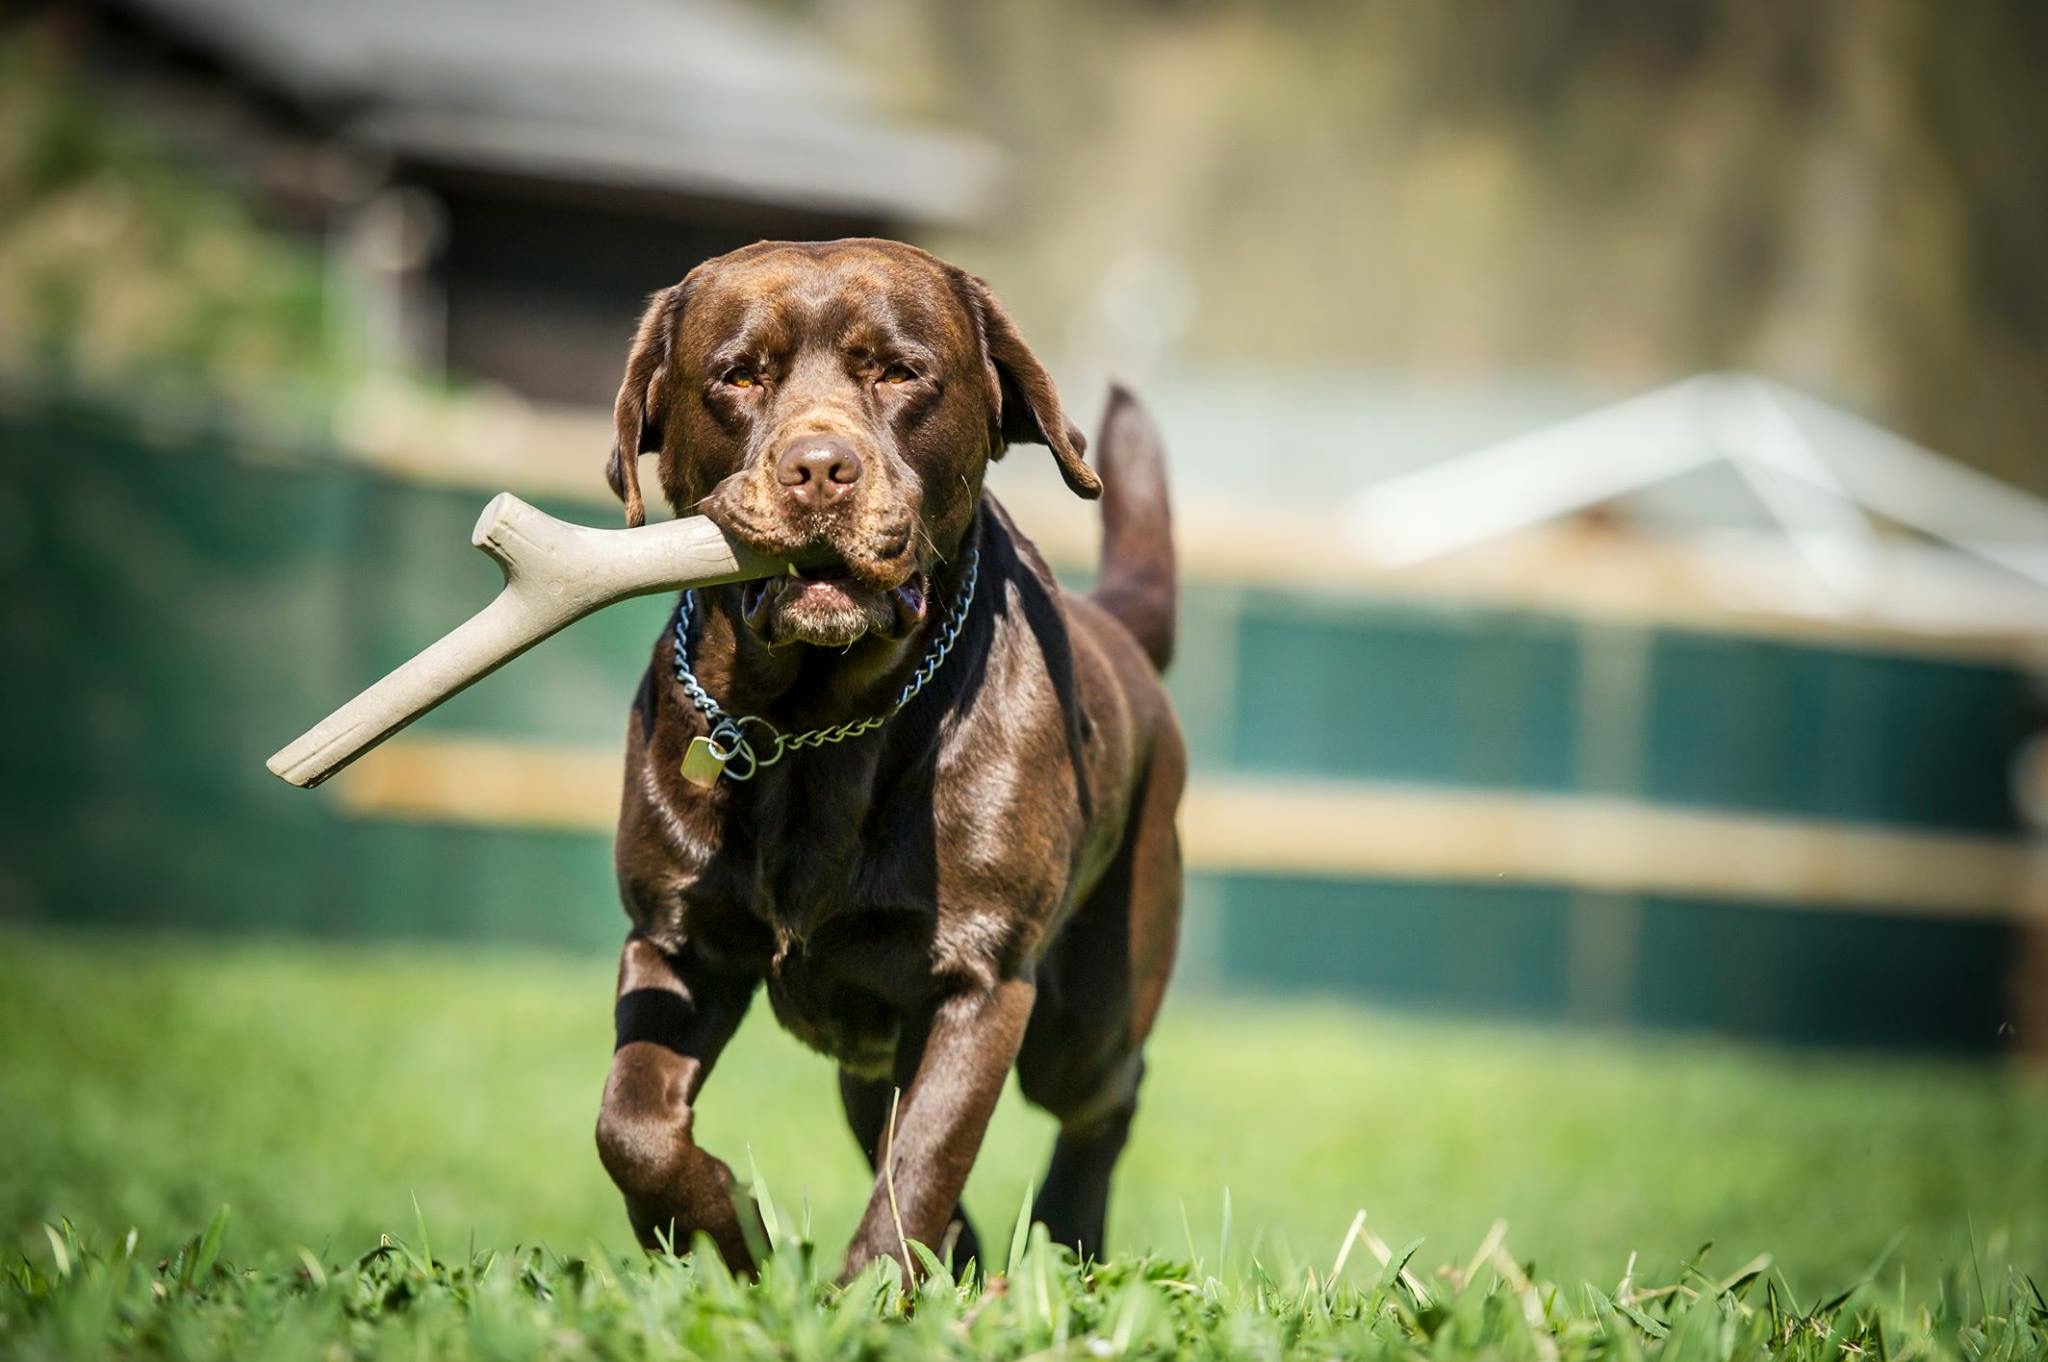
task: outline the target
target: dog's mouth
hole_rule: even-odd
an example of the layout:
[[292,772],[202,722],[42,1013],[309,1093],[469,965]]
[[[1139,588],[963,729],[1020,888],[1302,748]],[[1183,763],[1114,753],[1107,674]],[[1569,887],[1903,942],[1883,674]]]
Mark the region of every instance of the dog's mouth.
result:
[[928,606],[927,578],[922,571],[914,570],[893,585],[879,585],[858,575],[844,560],[835,557],[797,569],[793,575],[755,580],[742,586],[742,615],[749,628],[771,647],[797,643],[844,648],[869,635],[898,640],[909,635],[923,622]]

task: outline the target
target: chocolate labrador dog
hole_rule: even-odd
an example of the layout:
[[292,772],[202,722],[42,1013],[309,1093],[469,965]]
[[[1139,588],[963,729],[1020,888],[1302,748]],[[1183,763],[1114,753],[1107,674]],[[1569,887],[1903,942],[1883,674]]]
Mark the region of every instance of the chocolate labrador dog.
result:
[[[636,525],[643,517],[636,456],[658,453],[661,493],[678,513],[703,513],[745,543],[813,565],[786,577],[686,594],[656,648],[630,717],[616,868],[630,920],[616,998],[617,1045],[598,1118],[597,1146],[642,1243],[688,1245],[701,1233],[734,1268],[751,1267],[745,1202],[727,1165],[694,1141],[694,1108],[709,1073],[763,983],[781,1025],[837,1062],[844,1113],[878,1180],[842,1264],[847,1277],[881,1254],[909,1262],[906,1239],[978,1258],[959,1198],[1011,1067],[1027,1099],[1056,1116],[1060,1131],[1033,1213],[1058,1243],[1100,1251],[1111,1171],[1128,1135],[1150,1033],[1174,957],[1182,885],[1175,817],[1185,778],[1185,747],[1159,677],[1172,649],[1176,586],[1161,453],[1152,426],[1128,393],[1113,392],[1092,472],[1046,371],[983,282],[919,249],[881,239],[759,244],[704,263],[650,301],[618,397],[609,479]],[[1011,442],[1046,445],[1075,494],[1103,500],[1102,568],[1092,595],[1067,595],[982,481]]]

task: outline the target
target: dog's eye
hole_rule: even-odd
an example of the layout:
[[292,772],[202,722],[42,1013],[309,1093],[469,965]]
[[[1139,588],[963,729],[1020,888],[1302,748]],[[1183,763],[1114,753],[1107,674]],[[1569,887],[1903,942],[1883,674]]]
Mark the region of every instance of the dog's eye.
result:
[[751,388],[757,384],[758,378],[750,366],[738,365],[730,369],[722,376],[722,380],[726,385],[737,388]]
[[904,364],[890,364],[881,374],[880,381],[893,386],[898,386],[915,381],[917,375]]

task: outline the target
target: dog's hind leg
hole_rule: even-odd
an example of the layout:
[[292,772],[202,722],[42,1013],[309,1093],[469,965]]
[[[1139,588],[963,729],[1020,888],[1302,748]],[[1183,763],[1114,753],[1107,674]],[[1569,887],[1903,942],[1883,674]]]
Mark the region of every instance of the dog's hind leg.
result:
[[1126,1076],[1110,1089],[1104,1104],[1078,1120],[1063,1120],[1044,1182],[1033,1204],[1032,1218],[1045,1226],[1052,1242],[1074,1248],[1083,1260],[1099,1257],[1103,1249],[1111,1176],[1128,1138],[1137,1103],[1137,1091],[1143,1068],[1142,1060],[1134,1053]]
[[1041,964],[1039,1003],[1019,1054],[1018,1073],[1024,1096],[1059,1119],[1061,1129],[1032,1217],[1045,1225],[1053,1241],[1076,1249],[1084,1259],[1102,1253],[1111,1176],[1129,1135],[1144,1069],[1143,1048],[1158,1013],[1177,944],[1182,885],[1180,853],[1174,819],[1185,776],[1185,754],[1176,733],[1169,733],[1158,743],[1134,808],[1134,818],[1118,855],[1069,922],[1053,954]]

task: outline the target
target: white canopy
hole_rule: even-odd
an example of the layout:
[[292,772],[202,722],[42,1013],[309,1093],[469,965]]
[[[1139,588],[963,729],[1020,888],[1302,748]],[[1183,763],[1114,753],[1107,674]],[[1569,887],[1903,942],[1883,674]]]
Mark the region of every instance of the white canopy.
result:
[[1802,580],[1782,582],[1779,609],[1934,631],[2048,631],[2048,502],[1935,454],[1891,432],[1769,380],[1745,375],[1702,375],[1542,429],[1370,484],[1352,498],[1344,518],[1352,549],[1383,569],[1420,565],[1575,513],[1616,506],[1716,467],[1734,474],[1764,512],[1764,530],[1720,527],[1686,532],[1703,551],[1738,557],[1745,544],[1764,552],[1790,546]]

